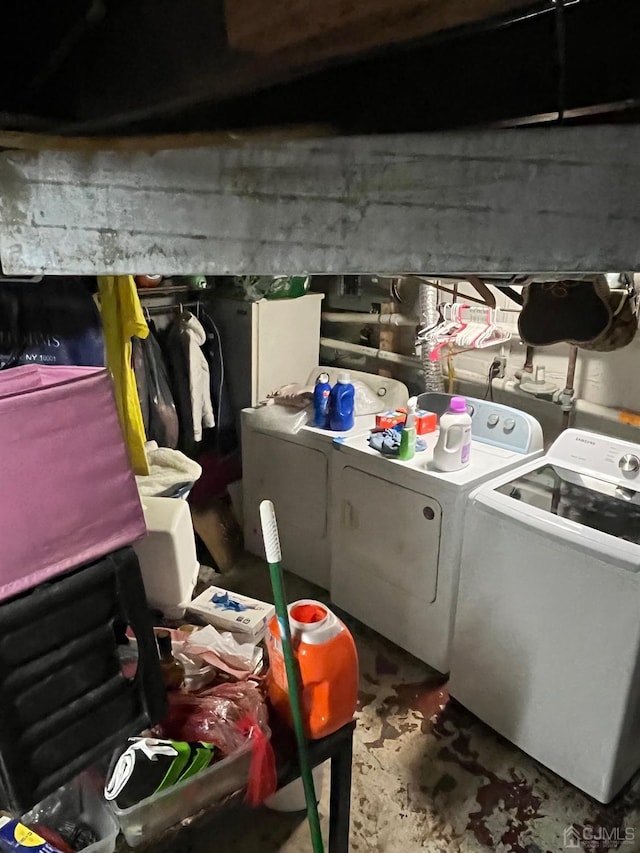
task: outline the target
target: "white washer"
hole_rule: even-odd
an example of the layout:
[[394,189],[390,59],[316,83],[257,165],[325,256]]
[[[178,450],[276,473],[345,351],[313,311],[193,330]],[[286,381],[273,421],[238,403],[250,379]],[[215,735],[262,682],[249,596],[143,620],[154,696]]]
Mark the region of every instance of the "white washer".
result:
[[[354,428],[348,433],[338,433],[306,426],[293,435],[285,432],[287,420],[292,421],[296,418],[282,413],[280,421],[269,418],[276,406],[271,406],[268,413],[262,407],[245,409],[242,414],[243,504],[245,548],[251,553],[264,557],[264,551],[258,506],[263,499],[271,499],[275,506],[282,549],[283,567],[328,590],[330,581],[330,546],[328,524],[328,507],[330,484],[330,461],[333,439],[339,435],[354,435],[363,431],[367,434],[375,424],[375,414],[356,415]],[[352,379],[365,382],[380,405],[371,407],[381,412],[407,405],[408,388],[398,380],[357,371],[349,371]],[[320,371],[329,373],[331,383],[336,384],[339,368],[319,367],[310,374],[308,384],[313,385]]]
[[[336,444],[332,477],[332,538],[331,597],[335,604],[441,672],[448,672],[466,499],[473,487],[503,471],[521,465],[523,460],[542,454],[542,432],[539,423],[528,414],[503,405],[467,398],[472,416],[471,465],[457,472],[441,473],[431,468],[435,434],[427,436],[428,449],[407,462],[387,459],[368,447],[366,434]],[[421,407],[442,411],[448,405],[449,395],[421,395]]]
[[545,457],[480,487],[471,497],[467,513],[450,687],[452,695],[487,723],[546,766],[599,801],[608,803],[640,766],[640,445],[577,430],[567,430],[558,438]]

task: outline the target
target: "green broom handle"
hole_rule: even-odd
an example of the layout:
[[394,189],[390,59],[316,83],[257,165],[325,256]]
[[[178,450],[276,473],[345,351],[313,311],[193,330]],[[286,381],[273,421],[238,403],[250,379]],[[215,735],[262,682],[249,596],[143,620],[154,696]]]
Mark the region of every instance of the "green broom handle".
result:
[[272,501],[266,500],[260,503],[260,513],[266,556],[269,567],[274,598],[275,608],[280,630],[288,687],[289,698],[297,745],[299,762],[304,789],[312,844],[314,853],[324,853],[315,789],[308,753],[300,700],[300,677],[298,665],[293,651],[289,618],[284,587],[284,580],[281,565],[281,551],[274,507]]

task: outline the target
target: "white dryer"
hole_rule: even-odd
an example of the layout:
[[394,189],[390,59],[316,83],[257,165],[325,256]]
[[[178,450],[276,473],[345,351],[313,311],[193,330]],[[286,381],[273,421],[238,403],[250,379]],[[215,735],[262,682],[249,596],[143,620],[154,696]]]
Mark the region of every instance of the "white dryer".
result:
[[[472,420],[471,465],[457,472],[443,473],[433,470],[432,457],[436,434],[427,436],[428,449],[407,462],[388,459],[368,447],[366,434],[333,443],[336,449],[332,462],[332,536],[331,597],[335,604],[441,672],[448,672],[452,629],[457,593],[465,507],[469,493],[477,485],[542,453],[542,432],[539,423],[527,413],[502,405],[467,397]],[[449,395],[421,395],[420,406],[436,410],[441,399],[448,405]]]
[[609,802],[640,766],[640,445],[578,430],[566,430],[542,458],[480,487],[471,497],[467,514],[450,684],[450,693],[480,718],[547,767],[601,802]]
[[[259,407],[244,409],[242,415],[243,507],[245,548],[251,553],[264,557],[264,550],[259,513],[260,502],[265,499],[272,500],[276,508],[284,568],[326,589],[330,582],[330,549],[328,515],[330,484],[330,459],[333,439],[338,435],[368,434],[375,423],[375,411],[382,412],[407,405],[408,388],[398,380],[351,370],[351,378],[365,383],[378,404],[368,405],[369,414],[359,414],[357,397],[355,424],[350,433],[341,433],[305,426],[293,434],[285,431],[295,416],[265,417],[270,414]],[[327,372],[333,385],[337,380],[339,368],[317,367],[309,377],[308,384],[313,385],[319,372]]]

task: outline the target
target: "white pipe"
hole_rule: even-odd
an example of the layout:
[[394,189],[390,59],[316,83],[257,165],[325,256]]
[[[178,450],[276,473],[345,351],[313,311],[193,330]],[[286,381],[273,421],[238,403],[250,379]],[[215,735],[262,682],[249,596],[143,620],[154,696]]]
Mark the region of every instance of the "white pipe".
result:
[[420,320],[416,317],[398,314],[366,313],[362,312],[322,312],[321,317],[323,321],[335,323],[356,323],[370,325],[415,326],[419,325]]
[[575,410],[579,413],[587,414],[617,423],[618,425],[622,425],[620,418],[621,410],[590,402],[582,399],[576,399],[574,402]]
[[[494,378],[492,384],[495,389],[517,394],[518,396],[531,397],[518,389],[515,380],[503,378]],[[465,370],[460,370],[456,365],[455,370],[455,377],[469,383],[480,385],[486,385],[487,379],[473,372]]]
[[416,369],[420,369],[420,360],[415,356],[411,356],[403,355],[393,352],[381,350],[366,346],[329,338],[320,337],[320,345],[329,348],[371,357]]

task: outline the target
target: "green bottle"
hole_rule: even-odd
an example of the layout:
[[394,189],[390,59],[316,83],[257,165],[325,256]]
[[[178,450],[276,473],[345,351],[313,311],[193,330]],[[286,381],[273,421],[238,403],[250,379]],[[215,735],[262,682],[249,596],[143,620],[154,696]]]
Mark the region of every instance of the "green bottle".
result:
[[417,405],[417,397],[412,397],[408,399],[407,408],[407,416],[402,431],[398,459],[404,461],[410,460],[415,456],[416,436],[415,420]]

